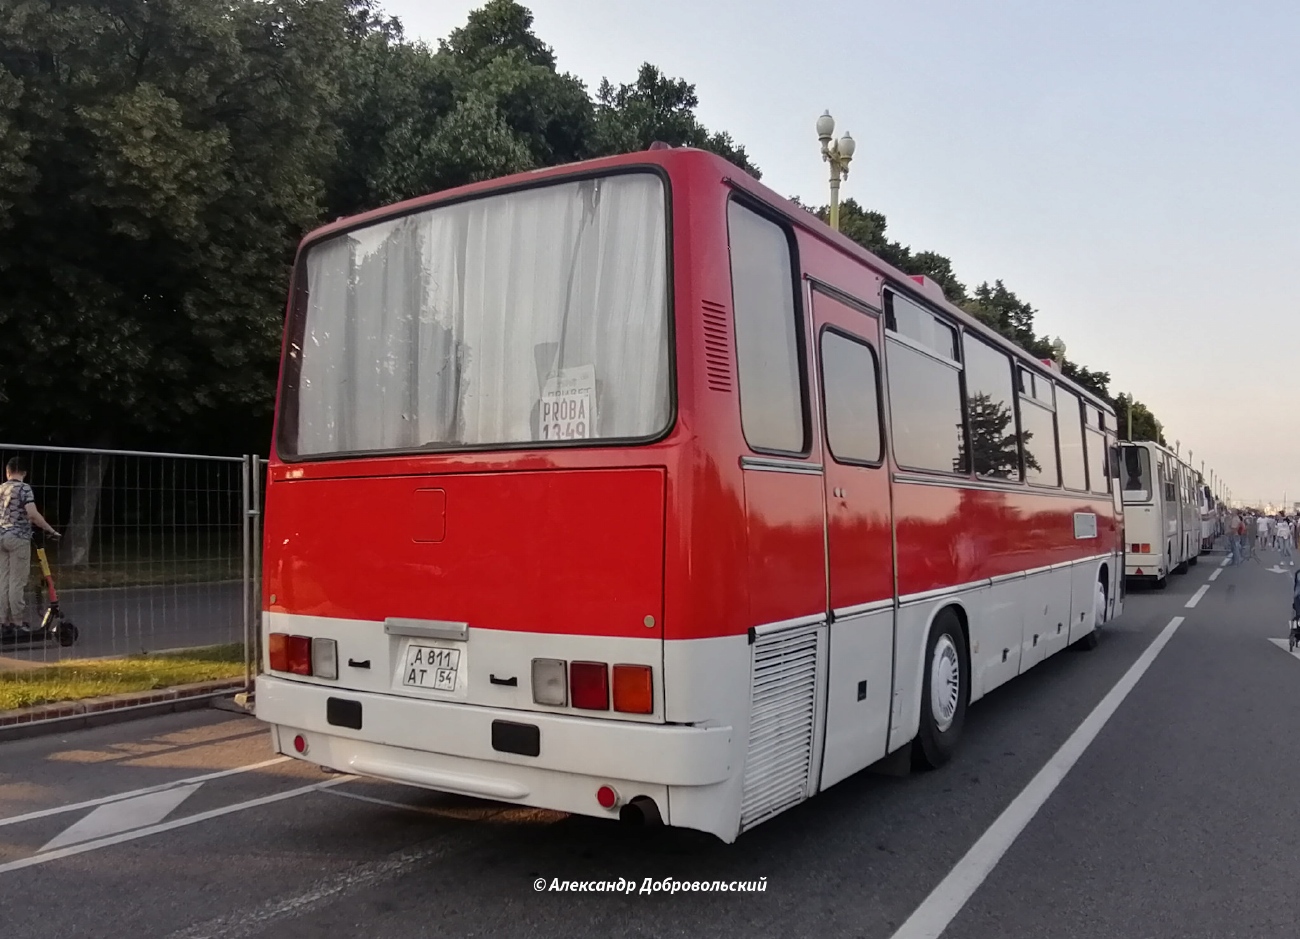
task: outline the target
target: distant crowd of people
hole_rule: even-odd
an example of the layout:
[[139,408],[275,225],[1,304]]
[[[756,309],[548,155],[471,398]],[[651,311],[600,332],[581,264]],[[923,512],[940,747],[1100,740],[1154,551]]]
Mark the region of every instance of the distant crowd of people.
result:
[[1293,567],[1298,535],[1300,535],[1300,519],[1280,512],[1272,515],[1249,510],[1227,510],[1222,522],[1222,528],[1233,564],[1241,564],[1244,559],[1255,556],[1262,546],[1279,552],[1282,561]]

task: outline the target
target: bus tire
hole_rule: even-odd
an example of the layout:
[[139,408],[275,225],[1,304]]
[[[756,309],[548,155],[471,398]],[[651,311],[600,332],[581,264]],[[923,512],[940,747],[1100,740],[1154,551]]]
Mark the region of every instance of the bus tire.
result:
[[957,616],[951,608],[938,613],[931,626],[926,646],[919,733],[913,744],[913,763],[919,769],[936,769],[947,763],[957,748],[969,699],[970,671],[966,640]]
[[1199,562],[1199,555],[1196,555],[1189,558],[1187,562],[1188,566],[1196,566]]
[[1154,585],[1155,589],[1160,590],[1164,590],[1167,586],[1167,576],[1161,576],[1155,580]]

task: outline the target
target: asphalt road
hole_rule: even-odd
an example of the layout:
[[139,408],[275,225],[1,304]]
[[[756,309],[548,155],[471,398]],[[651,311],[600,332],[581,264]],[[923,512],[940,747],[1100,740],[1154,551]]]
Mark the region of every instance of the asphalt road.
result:
[[[79,641],[66,649],[53,642],[0,645],[0,657],[37,661],[102,657],[237,642],[243,639],[241,582],[71,590],[60,594],[62,612],[79,628]],[[44,606],[28,608],[29,620],[38,621]]]
[[[893,937],[910,917],[930,915],[953,870],[971,871],[966,855],[997,820],[1025,802],[1022,792],[1068,741],[1096,726],[1092,713],[1149,648],[1161,650],[1051,793],[961,902],[943,935],[952,938],[1295,936],[1300,892],[1293,889],[1300,836],[1300,747],[1290,722],[1300,690],[1300,661],[1268,640],[1285,636],[1290,576],[1255,563],[1220,570],[1215,559],[1172,581],[1167,591],[1130,593],[1124,617],[1109,625],[1097,650],[1059,654],[971,708],[959,756],[941,771],[901,778],[861,774],[726,845],[690,831],[637,832],[613,824],[322,774],[296,762],[279,762],[205,781],[194,778],[271,759],[266,736],[252,719],[213,710],[0,745],[0,919],[5,937],[201,937],[414,936],[593,937],[618,936]],[[765,893],[649,895],[534,892],[535,879],[645,879],[767,880]],[[82,802],[169,783],[174,788],[99,808]]]

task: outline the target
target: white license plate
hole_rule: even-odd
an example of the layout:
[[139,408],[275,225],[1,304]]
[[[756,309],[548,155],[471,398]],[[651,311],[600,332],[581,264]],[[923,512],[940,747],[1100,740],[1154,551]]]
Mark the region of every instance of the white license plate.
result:
[[402,681],[405,686],[441,691],[452,692],[456,690],[458,675],[463,659],[462,650],[448,647],[420,645],[412,643],[407,648]]

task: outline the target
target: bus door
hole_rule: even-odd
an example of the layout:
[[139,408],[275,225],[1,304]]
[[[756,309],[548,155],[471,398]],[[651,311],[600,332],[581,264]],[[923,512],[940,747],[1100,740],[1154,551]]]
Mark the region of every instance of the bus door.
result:
[[1178,498],[1174,465],[1167,455],[1159,454],[1160,477],[1159,481],[1162,503],[1162,516],[1164,523],[1164,535],[1166,566],[1169,573],[1182,562],[1181,553],[1178,546],[1181,534],[1181,509]]
[[894,560],[888,468],[885,460],[878,315],[863,305],[813,289],[812,302],[819,416],[826,442],[823,452],[826,513],[827,597],[829,628],[829,670],[821,780],[823,789],[885,756],[891,710],[894,627]]

